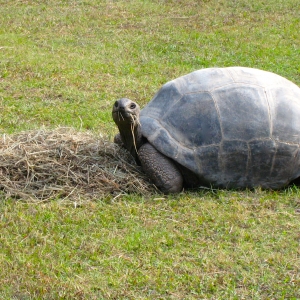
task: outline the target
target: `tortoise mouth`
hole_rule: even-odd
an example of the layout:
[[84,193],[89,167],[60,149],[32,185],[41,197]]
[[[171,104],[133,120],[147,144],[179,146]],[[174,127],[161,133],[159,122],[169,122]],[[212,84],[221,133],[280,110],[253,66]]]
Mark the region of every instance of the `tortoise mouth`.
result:
[[122,123],[126,123],[135,125],[139,124],[137,115],[133,113],[128,111],[123,111],[117,110],[113,112],[113,118],[114,120],[117,124]]

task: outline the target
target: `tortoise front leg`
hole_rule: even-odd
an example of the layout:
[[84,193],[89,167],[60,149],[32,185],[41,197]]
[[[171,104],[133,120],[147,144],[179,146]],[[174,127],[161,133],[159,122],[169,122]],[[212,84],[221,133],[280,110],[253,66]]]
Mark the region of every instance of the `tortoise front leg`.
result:
[[117,133],[114,138],[114,143],[120,146],[121,147],[125,148],[125,146],[122,140],[120,133]]
[[139,148],[138,154],[143,170],[146,174],[152,181],[162,192],[167,193],[177,193],[181,191],[183,187],[183,178],[179,170],[174,162],[170,159],[162,154],[158,151],[149,143],[145,143]]

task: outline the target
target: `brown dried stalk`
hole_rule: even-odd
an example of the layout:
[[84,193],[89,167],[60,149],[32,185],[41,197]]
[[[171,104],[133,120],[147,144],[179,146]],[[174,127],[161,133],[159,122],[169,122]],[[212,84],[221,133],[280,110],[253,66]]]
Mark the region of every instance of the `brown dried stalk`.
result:
[[147,180],[133,160],[125,150],[103,138],[88,132],[78,132],[70,128],[59,128],[54,130],[37,130],[11,135],[4,134],[0,139],[0,188],[6,198],[12,197],[14,198],[38,201],[46,201],[54,198],[81,199],[98,199],[109,196],[115,197],[121,193],[132,193],[147,194],[156,190]]

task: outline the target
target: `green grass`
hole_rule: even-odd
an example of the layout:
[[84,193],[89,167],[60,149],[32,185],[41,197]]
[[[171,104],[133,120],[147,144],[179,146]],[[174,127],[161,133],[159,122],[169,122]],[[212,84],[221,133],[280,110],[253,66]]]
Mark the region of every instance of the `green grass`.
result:
[[[53,199],[51,203],[33,204],[0,199],[0,299],[300,299],[299,206],[300,188],[292,187],[282,191],[196,191],[168,197],[157,195],[146,197],[135,195],[124,195],[116,199],[100,199],[94,202],[66,203]],[[143,106],[166,81],[200,68],[239,65],[259,68],[277,73],[300,85],[300,78],[299,1],[291,0],[217,1],[165,0],[98,1],[94,0],[74,1],[8,1],[0,0],[0,133],[9,133],[38,128],[42,126],[53,127],[64,125],[114,136],[116,130],[111,118],[111,107],[116,99],[125,96],[137,101]]]
[[4,299],[59,299],[208,299],[299,299],[299,216],[294,213],[300,191],[291,189],[281,193],[253,192],[200,192],[196,194],[184,194],[175,198],[146,200],[138,197],[127,196],[117,202],[89,202],[77,207],[56,202],[44,205],[32,205],[19,202],[15,203],[6,203],[2,204],[1,236],[2,248],[0,259],[3,276],[1,280],[0,297]]

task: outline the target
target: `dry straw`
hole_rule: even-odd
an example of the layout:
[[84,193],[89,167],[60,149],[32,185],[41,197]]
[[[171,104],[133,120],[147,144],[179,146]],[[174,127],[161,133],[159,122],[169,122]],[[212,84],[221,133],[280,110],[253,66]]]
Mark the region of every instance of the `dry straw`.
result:
[[70,128],[58,128],[54,130],[42,129],[10,135],[3,134],[0,143],[0,188],[4,197],[38,201],[45,201],[56,198],[69,199],[100,199],[104,197],[116,197],[124,193],[132,193],[147,194],[155,190],[129,156],[126,151],[104,138],[89,132],[79,132]]

